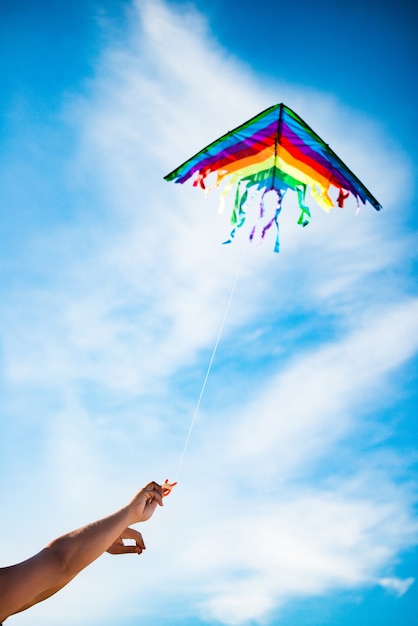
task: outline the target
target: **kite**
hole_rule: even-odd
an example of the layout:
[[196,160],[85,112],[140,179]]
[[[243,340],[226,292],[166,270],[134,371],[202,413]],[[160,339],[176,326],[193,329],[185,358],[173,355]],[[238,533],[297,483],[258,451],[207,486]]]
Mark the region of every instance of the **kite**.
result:
[[[193,177],[193,186],[200,186],[206,193],[224,181],[225,185],[221,195],[220,213],[223,211],[224,199],[228,192],[235,188],[235,198],[231,218],[232,231],[226,243],[230,243],[235,235],[236,229],[242,227],[246,219],[249,205],[255,195],[261,196],[258,217],[251,229],[249,239],[253,241],[258,230],[261,241],[272,226],[276,225],[275,252],[279,252],[279,216],[284,195],[288,189],[296,191],[300,212],[298,224],[305,226],[311,221],[311,212],[305,202],[307,188],[314,199],[327,213],[334,205],[329,193],[332,187],[338,192],[336,203],[341,209],[350,194],[356,199],[358,209],[359,202],[368,203],[378,211],[383,208],[362,183],[322,139],[290,108],[282,103],[272,106],[216,140],[163,178],[181,184]],[[275,203],[272,214],[266,221],[265,195],[271,191],[275,192]],[[209,185],[211,179],[215,180]]]

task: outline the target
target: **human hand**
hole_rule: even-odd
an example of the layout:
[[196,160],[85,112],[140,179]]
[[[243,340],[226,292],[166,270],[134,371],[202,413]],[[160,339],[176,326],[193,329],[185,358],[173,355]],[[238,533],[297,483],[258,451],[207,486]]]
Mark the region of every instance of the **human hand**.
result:
[[[128,526],[118,538],[106,551],[111,554],[116,555],[118,554],[133,553],[141,554],[144,549],[146,549],[141,533],[129,527]],[[127,539],[128,540],[132,540],[136,543],[133,545],[126,545],[123,541]]]
[[130,502],[129,507],[132,514],[132,523],[140,522],[148,520],[152,515],[158,505],[163,506],[163,491],[161,486],[154,481],[149,483],[138,492]]

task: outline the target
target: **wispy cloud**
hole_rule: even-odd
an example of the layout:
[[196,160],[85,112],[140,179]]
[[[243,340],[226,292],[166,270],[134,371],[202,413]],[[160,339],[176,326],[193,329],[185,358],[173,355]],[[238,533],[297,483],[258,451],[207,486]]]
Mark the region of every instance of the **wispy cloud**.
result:
[[[400,383],[392,378],[416,356],[418,345],[418,304],[401,264],[408,257],[406,232],[396,217],[396,204],[408,201],[409,165],[401,153],[393,169],[393,148],[372,122],[344,109],[339,102],[322,94],[260,79],[217,45],[200,15],[190,9],[175,10],[155,0],[132,5],[130,28],[124,41],[105,50],[87,96],[69,101],[64,117],[79,141],[69,172],[81,192],[88,188],[92,208],[84,213],[74,206],[71,225],[53,226],[31,243],[32,273],[10,288],[2,305],[3,377],[9,409],[20,429],[29,428],[25,413],[30,413],[31,427],[43,434],[42,455],[29,450],[27,463],[36,458],[44,484],[48,525],[41,512],[34,511],[35,542],[108,511],[110,505],[137,488],[138,475],[160,479],[176,465],[234,279],[244,257],[244,262],[197,424],[187,451],[177,491],[144,531],[149,550],[140,563],[104,559],[58,597],[34,609],[33,623],[88,623],[114,613],[126,617],[143,613],[163,621],[160,607],[177,607],[181,614],[231,624],[265,620],[290,598],[377,584],[404,594],[411,582],[398,580],[391,570],[398,553],[417,542],[418,522],[413,512],[414,490],[407,482],[408,450],[392,469],[398,451],[391,449],[391,398]],[[367,206],[354,218],[355,206],[326,215],[318,208],[308,229],[297,228],[295,203],[289,196],[281,220],[282,254],[276,258],[268,240],[262,247],[249,249],[244,231],[231,247],[220,246],[229,224],[218,216],[216,197],[203,198],[194,188],[169,185],[161,177],[199,148],[268,105],[281,100],[295,108],[358,173],[386,207],[380,216]],[[374,447],[374,429],[381,428],[381,412],[387,420],[387,443]],[[148,601],[158,592],[159,604]]]
[[394,593],[399,596],[401,596],[405,594],[415,581],[412,577],[406,579],[394,578],[384,578],[379,581],[379,584],[386,589]]

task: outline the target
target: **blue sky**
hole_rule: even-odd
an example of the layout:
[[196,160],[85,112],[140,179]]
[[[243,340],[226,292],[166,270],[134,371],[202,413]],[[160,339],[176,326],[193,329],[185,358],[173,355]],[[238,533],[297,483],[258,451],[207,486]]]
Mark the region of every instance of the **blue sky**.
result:
[[[418,301],[416,285],[416,111],[414,14],[408,3],[263,3],[258,12],[248,2],[78,1],[0,1],[0,47],[2,60],[0,182],[0,311],[1,473],[0,555],[4,566],[28,557],[53,537],[106,514],[124,504],[138,487],[151,479],[179,478],[178,488],[142,531],[149,550],[139,560],[105,555],[57,596],[9,620],[16,624],[115,624],[335,626],[416,626],[418,552],[416,387],[418,339]],[[206,198],[191,186],[167,184],[162,177],[203,146],[268,106],[284,101],[327,141],[384,206],[379,214],[367,205],[357,214],[352,203],[327,215],[312,202],[313,222],[304,230],[296,225],[295,200],[288,196],[281,215],[281,254],[275,256],[270,238],[258,247],[249,244],[244,230],[231,246],[220,246],[229,230],[227,215],[218,216],[216,192]],[[193,431],[180,468],[180,457],[235,278],[236,286]]]

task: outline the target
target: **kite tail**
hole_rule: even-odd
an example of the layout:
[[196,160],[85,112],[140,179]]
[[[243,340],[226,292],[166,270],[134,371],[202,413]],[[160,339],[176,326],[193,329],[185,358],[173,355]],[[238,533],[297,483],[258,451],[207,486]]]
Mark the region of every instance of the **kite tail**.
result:
[[[277,196],[277,202],[275,211],[274,215],[262,229],[260,238],[262,242],[266,234],[271,227],[276,223],[276,237],[274,249],[274,252],[278,253],[280,251],[279,232],[279,223],[278,218],[281,211],[282,205],[282,200],[285,192],[283,192],[279,189],[275,189]],[[249,239],[253,242],[258,223],[264,217],[265,213],[264,201],[264,197],[267,192],[272,190],[265,190],[262,195],[260,202],[260,209],[259,216],[256,223],[253,227],[251,231]]]
[[200,186],[202,190],[206,190],[205,182],[204,182],[209,170],[208,169],[204,169],[204,170],[198,172],[193,182],[193,186],[195,187]]
[[246,217],[246,213],[245,206],[247,202],[248,196],[248,189],[247,185],[244,186],[244,190],[245,191],[241,192],[241,180],[237,186],[234,205],[231,217],[231,223],[233,227],[230,233],[230,238],[224,242],[224,244],[231,243],[235,236],[237,228],[241,228],[245,222]]
[[[219,186],[220,182],[224,176],[224,174],[220,172],[213,172],[210,168],[206,168],[197,174],[193,182],[193,186],[197,187],[199,186],[204,192],[205,196],[208,196],[209,192],[214,188]],[[216,174],[214,182],[208,186],[207,179],[210,174]]]
[[339,193],[339,195],[337,199],[337,203],[339,208],[344,208],[344,204],[346,199],[348,198],[350,194],[349,192],[345,193],[344,192],[342,188],[340,188]]
[[304,204],[306,192],[306,186],[296,188],[298,198],[298,202],[301,213],[299,219],[297,223],[305,227],[310,222],[311,218],[311,214],[308,206]]
[[[231,190],[233,186],[237,181],[238,177],[236,175],[231,177],[222,192],[220,196],[220,201],[218,209],[218,213],[221,215],[223,214],[225,207],[225,199],[228,194]],[[218,176],[218,179],[217,184],[219,185],[220,181],[222,180],[223,176]]]
[[254,237],[255,233],[259,220],[263,217],[265,212],[264,205],[264,196],[266,192],[265,190],[261,196],[259,207],[259,215],[256,221],[256,222],[251,230],[249,237],[250,242],[253,242]]
[[[273,219],[276,225],[276,238],[275,243],[274,250],[275,254],[280,252],[279,227],[279,215],[281,211],[282,205],[282,200],[285,192],[282,193],[280,190],[277,190],[278,199],[274,217]],[[264,229],[263,231],[263,237],[264,235]]]
[[318,204],[328,213],[330,209],[334,207],[334,205],[331,199],[328,194],[329,188],[320,187],[322,193],[319,193],[315,186],[311,185],[311,191],[312,195]]

